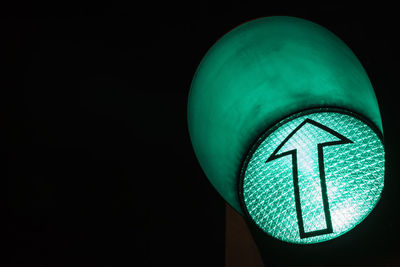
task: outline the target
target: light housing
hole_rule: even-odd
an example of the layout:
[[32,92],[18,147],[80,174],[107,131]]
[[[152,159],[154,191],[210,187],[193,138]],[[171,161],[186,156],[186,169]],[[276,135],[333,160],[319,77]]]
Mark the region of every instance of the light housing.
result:
[[205,55],[197,69],[192,82],[188,99],[188,128],[194,150],[200,164],[210,182],[228,203],[242,215],[246,215],[240,200],[238,188],[242,166],[248,152],[257,138],[288,116],[308,109],[332,107],[358,114],[382,136],[383,130],[378,104],[372,85],[362,65],[352,51],[336,36],[326,29],[312,22],[298,18],[277,16],[253,20],[235,28],[220,38]]

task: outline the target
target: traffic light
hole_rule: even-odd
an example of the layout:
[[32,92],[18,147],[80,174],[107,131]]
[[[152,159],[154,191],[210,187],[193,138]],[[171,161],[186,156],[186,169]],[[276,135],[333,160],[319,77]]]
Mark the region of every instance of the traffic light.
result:
[[311,244],[330,240],[348,232],[364,220],[379,201],[384,184],[385,159],[380,112],[372,86],[364,69],[352,51],[335,35],[319,25],[302,19],[290,17],[268,17],[254,20],[239,26],[220,38],[204,57],[194,76],[188,100],[188,122],[191,141],[198,160],[210,182],[229,204],[264,233],[285,242],[300,244]]

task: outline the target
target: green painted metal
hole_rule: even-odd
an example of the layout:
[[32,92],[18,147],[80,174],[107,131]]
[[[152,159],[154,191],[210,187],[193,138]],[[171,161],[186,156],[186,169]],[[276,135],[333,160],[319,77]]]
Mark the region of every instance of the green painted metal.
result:
[[211,183],[230,205],[242,214],[237,193],[237,185],[240,169],[244,158],[251,145],[257,137],[277,121],[294,112],[312,107],[336,106],[357,112],[370,120],[382,131],[382,127],[379,109],[373,89],[366,73],[356,56],[341,40],[328,30],[312,22],[292,17],[268,17],[251,21],[241,25],[225,35],[215,43],[203,58],[193,78],[188,100],[188,126],[193,147],[200,164]]

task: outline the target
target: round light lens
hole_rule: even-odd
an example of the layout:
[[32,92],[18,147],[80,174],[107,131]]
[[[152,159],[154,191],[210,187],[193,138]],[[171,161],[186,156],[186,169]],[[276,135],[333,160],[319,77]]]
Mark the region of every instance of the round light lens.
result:
[[380,134],[371,124],[361,117],[350,112],[337,110],[319,109],[295,114],[278,123],[264,134],[250,150],[242,169],[239,192],[245,212],[257,226],[270,236],[291,243],[308,244],[326,241],[337,237],[352,229],[364,219],[376,205],[380,197],[384,184],[384,148]]

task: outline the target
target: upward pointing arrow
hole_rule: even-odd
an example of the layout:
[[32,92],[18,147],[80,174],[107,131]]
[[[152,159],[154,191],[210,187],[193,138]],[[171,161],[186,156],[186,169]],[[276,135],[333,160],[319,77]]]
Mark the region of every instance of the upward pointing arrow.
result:
[[[351,143],[353,142],[349,139],[337,132],[317,122],[307,118],[286,137],[270,156],[267,160],[266,163],[285,156],[291,155],[292,159],[292,171],[294,186],[294,192],[297,216],[299,228],[300,238],[304,238],[326,234],[333,232],[326,185],[323,154],[323,147]],[[302,206],[306,206],[309,211],[305,220],[303,220],[303,213]],[[302,188],[308,188],[309,190],[305,192],[299,190],[299,177]],[[319,174],[314,171],[313,164],[318,164]],[[321,225],[321,217],[323,213],[325,221]]]

